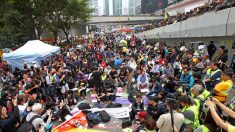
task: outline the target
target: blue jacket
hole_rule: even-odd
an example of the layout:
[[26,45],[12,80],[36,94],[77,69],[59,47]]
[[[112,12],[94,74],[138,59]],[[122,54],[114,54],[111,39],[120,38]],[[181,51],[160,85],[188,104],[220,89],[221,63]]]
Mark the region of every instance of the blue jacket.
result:
[[193,76],[189,74],[187,75],[186,76],[183,72],[183,74],[181,74],[180,78],[180,82],[181,80],[183,84],[188,84],[190,88],[194,85],[194,80]]

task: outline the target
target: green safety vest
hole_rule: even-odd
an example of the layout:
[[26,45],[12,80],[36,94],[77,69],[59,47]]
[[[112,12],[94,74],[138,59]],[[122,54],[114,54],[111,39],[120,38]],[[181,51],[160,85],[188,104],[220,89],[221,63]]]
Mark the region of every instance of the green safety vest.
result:
[[200,125],[196,130],[195,128],[194,132],[210,132],[210,131],[205,125]]
[[[221,71],[222,70],[218,69],[214,71],[211,70],[213,69],[208,69],[206,73],[207,78],[211,78],[215,73],[216,75],[216,73]],[[218,78],[217,81],[221,79],[219,78]]]
[[189,110],[193,112],[194,114],[194,121],[192,121],[186,118],[184,120],[184,124],[189,125],[189,124],[193,124],[194,127],[192,128],[196,129],[200,124],[199,123],[198,115],[199,117],[199,111],[196,105],[192,105],[194,106],[184,107],[181,112],[184,112]]
[[210,92],[205,89],[204,90],[202,94],[206,99],[210,94]]
[[194,97],[194,100],[196,104],[196,105],[198,112],[202,104],[202,101],[205,101],[205,98],[202,94],[196,97]]

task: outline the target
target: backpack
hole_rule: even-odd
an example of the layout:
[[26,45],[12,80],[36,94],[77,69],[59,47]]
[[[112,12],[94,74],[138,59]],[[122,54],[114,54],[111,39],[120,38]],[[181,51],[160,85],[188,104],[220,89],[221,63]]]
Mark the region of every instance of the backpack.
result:
[[89,121],[94,123],[95,124],[99,124],[102,120],[100,115],[99,112],[95,112],[93,113],[91,112],[87,114],[87,118]]
[[32,132],[37,132],[35,128],[32,123],[35,119],[40,118],[42,117],[38,115],[34,115],[36,116],[33,116],[30,120],[25,122],[22,126],[20,126],[17,132],[22,132],[26,130],[24,129],[31,129],[32,127]]
[[111,104],[107,104],[106,107],[107,108],[117,108],[122,107],[122,104],[118,103],[109,103]]
[[102,122],[107,123],[105,122],[109,122],[111,117],[109,115],[105,110],[103,110],[99,112],[102,120]]
[[81,103],[81,105],[80,103],[78,107],[79,109],[80,110],[91,109],[91,106],[89,104],[85,103]]

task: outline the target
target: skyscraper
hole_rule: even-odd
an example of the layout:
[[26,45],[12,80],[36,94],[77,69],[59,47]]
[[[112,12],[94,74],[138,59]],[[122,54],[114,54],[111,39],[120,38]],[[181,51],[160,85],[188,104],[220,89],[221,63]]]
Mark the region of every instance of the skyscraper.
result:
[[135,0],[135,2],[136,6],[135,4],[136,10],[135,8],[136,15],[141,14],[141,0]]
[[113,15],[118,16],[122,15],[122,0],[113,0]]
[[100,14],[99,11],[98,0],[89,0],[89,7],[95,10],[92,12],[92,16],[96,16]]
[[129,0],[128,11],[129,9],[128,14],[129,15],[135,15],[136,13],[135,9],[136,11],[136,1],[134,0]]
[[104,0],[103,5],[104,5],[103,8],[103,15],[108,16],[110,15],[110,7],[109,9],[110,5],[110,0]]
[[141,13],[146,14],[152,14],[161,9],[166,8],[168,4],[168,0],[141,0]]

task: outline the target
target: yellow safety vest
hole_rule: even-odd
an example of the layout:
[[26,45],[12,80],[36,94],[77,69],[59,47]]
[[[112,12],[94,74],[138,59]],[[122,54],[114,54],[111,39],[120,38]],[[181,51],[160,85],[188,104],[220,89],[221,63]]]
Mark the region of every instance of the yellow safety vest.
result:
[[210,131],[205,125],[201,125],[195,130],[193,131],[200,132],[210,132]]
[[[208,69],[206,73],[207,78],[211,78],[212,76],[218,72],[222,72],[220,71],[222,70],[218,69],[214,71],[212,69]],[[217,81],[221,79],[219,78],[215,80],[217,80]]]
[[205,88],[202,94],[206,99],[210,94],[211,93],[207,90]]
[[196,96],[198,97],[194,97],[194,100],[196,104],[197,110],[199,111],[202,101],[205,101],[205,97],[201,94],[201,95]]
[[182,110],[182,112],[188,111],[189,110],[193,112],[194,114],[194,121],[192,121],[186,118],[184,120],[184,124],[189,125],[189,124],[193,124],[194,127],[192,128],[196,129],[200,124],[199,123],[198,115],[199,117],[199,112],[196,105],[192,105],[194,106],[184,107]]

